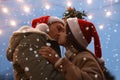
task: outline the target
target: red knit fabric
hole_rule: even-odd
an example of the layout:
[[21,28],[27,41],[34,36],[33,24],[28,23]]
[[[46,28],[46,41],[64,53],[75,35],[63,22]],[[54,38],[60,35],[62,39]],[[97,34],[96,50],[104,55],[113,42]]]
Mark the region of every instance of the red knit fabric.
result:
[[48,24],[48,21],[50,16],[44,16],[42,17],[33,19],[32,22],[32,27],[35,28],[37,24],[41,23],[45,23]]
[[[88,43],[88,45],[91,41],[92,35],[92,33],[90,29],[90,23],[86,21],[79,19],[78,18],[78,22],[80,26],[82,32],[84,36]],[[89,28],[88,30],[86,29]]]
[[96,57],[97,57],[101,58],[102,54],[101,46],[98,34],[94,25],[90,22],[85,21],[80,19],[78,19],[78,22],[83,35],[84,35],[85,39],[87,40],[88,44],[91,42],[92,36],[94,40],[94,49]]

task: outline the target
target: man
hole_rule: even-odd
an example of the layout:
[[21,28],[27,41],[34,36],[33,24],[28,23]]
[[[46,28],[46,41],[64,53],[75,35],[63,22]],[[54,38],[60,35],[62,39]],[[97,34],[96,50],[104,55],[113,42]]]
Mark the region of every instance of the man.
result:
[[[8,60],[13,62],[14,73],[15,75],[15,80],[63,80],[63,79],[62,75],[55,70],[53,65],[44,58],[38,53],[38,50],[43,46],[49,46],[55,50],[58,54],[59,56],[60,54],[60,50],[59,46],[55,40],[53,40],[58,38],[57,36],[58,32],[62,31],[64,28],[64,22],[60,19],[56,17],[50,16],[42,16],[44,17],[37,18],[32,21],[32,27],[34,28],[27,27],[23,27],[18,30],[19,31],[14,32],[9,43],[9,45],[7,49],[7,58]],[[43,24],[44,22],[44,25],[40,26],[37,25],[42,24]],[[42,26],[45,26],[45,24],[47,24],[46,28]],[[40,31],[41,29],[43,31]],[[46,30],[47,34],[45,32]],[[39,28],[40,30],[38,30]],[[49,56],[51,56],[50,54]]]

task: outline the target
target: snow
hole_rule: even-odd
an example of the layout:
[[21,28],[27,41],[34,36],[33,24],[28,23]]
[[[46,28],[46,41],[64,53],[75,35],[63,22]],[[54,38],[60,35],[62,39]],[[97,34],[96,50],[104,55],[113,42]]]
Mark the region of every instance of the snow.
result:
[[87,30],[89,30],[89,27],[84,28]]
[[58,54],[55,54],[55,57],[58,57]]
[[83,60],[86,61],[88,59],[85,57],[83,57]]
[[51,43],[48,43],[47,41],[46,46],[51,46]]
[[34,48],[29,48],[30,51],[34,50],[32,49]]
[[95,74],[95,78],[98,78],[98,74]]
[[26,66],[24,70],[27,72],[28,70],[29,72],[29,67]]
[[38,43],[40,41],[38,37],[36,40]]
[[39,55],[37,54],[35,54],[35,57],[39,57]]

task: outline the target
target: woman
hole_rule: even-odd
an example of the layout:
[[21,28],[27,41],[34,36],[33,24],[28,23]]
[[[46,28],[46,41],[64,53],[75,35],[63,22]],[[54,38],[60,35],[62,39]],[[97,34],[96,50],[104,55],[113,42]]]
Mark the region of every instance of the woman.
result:
[[[105,80],[104,74],[103,73],[103,69],[98,61],[98,58],[101,58],[101,48],[99,38],[96,30],[93,24],[89,22],[80,19],[74,18],[70,18],[68,19],[67,20],[67,27],[61,32],[59,32],[58,37],[57,39],[56,39],[59,44],[65,47],[67,51],[66,52],[65,54],[67,56],[63,58],[60,58],[57,54],[52,48],[48,47],[42,47],[39,51],[39,52],[42,56],[46,58],[52,63],[55,65],[56,69],[62,73],[65,78],[65,80]],[[95,55],[93,55],[93,53],[87,49],[88,44],[92,41],[91,40],[92,36],[94,39],[95,51]]]

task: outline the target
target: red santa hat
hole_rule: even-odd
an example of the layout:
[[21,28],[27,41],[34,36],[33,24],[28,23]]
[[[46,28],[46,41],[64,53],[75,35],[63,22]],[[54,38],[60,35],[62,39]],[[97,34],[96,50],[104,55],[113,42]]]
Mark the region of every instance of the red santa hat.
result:
[[101,58],[102,54],[101,46],[98,34],[95,27],[91,22],[87,22],[87,21],[75,18],[68,18],[67,21],[69,28],[71,32],[78,44],[85,48],[87,48],[88,44],[91,42],[92,36],[94,39],[94,46],[95,56],[99,58]]
[[48,25],[49,24],[51,24],[55,22],[59,22],[63,24],[64,25],[65,25],[64,21],[57,17],[53,16],[41,16],[43,17],[33,19],[32,22],[32,27],[34,28],[39,24],[44,23]]

